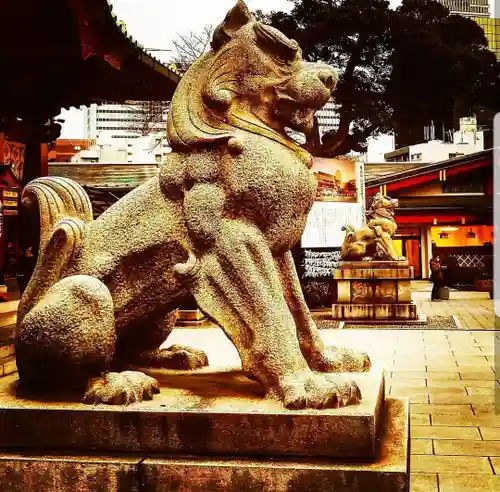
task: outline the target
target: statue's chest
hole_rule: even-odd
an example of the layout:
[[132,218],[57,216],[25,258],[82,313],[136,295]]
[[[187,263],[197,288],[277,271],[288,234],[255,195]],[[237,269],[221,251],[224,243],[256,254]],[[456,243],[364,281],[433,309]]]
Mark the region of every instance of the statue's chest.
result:
[[278,144],[264,140],[267,145],[261,145],[246,151],[240,156],[231,162],[231,169],[226,175],[226,181],[233,199],[241,215],[252,215],[257,216],[263,221],[273,223],[279,220],[292,219],[307,215],[314,200],[316,189],[316,179],[305,164],[304,159]]

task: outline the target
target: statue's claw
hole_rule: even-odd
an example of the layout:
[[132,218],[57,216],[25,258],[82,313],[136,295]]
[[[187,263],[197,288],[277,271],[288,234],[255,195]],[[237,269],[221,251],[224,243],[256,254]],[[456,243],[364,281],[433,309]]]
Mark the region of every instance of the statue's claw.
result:
[[351,405],[359,404],[361,400],[361,392],[354,382],[335,375],[323,374],[312,372],[305,372],[285,377],[281,379],[277,389],[270,391],[269,396],[281,398],[286,408],[295,410],[309,408],[317,409],[328,408],[336,408]]
[[158,382],[155,379],[137,371],[125,371],[120,373],[112,372],[108,373],[102,377],[92,381],[83,399],[83,403],[125,405],[146,400],[151,400],[154,394],[160,393]]

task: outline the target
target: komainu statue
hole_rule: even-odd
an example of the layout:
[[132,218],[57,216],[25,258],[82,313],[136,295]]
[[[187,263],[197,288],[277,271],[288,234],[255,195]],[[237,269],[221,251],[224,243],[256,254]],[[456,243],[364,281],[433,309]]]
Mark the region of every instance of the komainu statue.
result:
[[394,209],[399,206],[398,200],[389,198],[380,192],[373,196],[370,206],[366,212],[366,226],[356,231],[352,226],[346,226],[341,229],[346,231],[346,235],[341,250],[341,255],[344,260],[373,260],[371,259],[399,261],[406,260],[406,258],[399,255],[395,248],[392,238],[397,230],[397,226],[394,216]]
[[193,295],[200,309],[225,331],[240,353],[244,373],[261,384],[267,396],[280,399],[287,408],[325,408],[357,403],[361,397],[357,386],[338,375],[325,373],[368,370],[369,356],[346,349],[324,346],[304,300],[290,250],[301,237],[316,190],[310,155],[286,136],[285,127],[307,132],[312,126],[314,112],[325,104],[337,82],[337,74],[327,66],[303,62],[298,44],[273,28],[256,21],[244,3],[239,1],[214,33],[210,51],[199,58],[181,80],[172,100],[167,129],[172,152],[161,166],[159,174],[118,201],[97,219],[92,221],[90,200],[82,188],[71,180],[52,177],[36,179],[24,189],[23,202],[38,204],[41,221],[41,243],[37,267],[19,305],[16,350],[21,387],[43,390],[81,387],[85,402],[128,403],[151,397],[159,390],[156,380],[130,367],[170,367],[172,361],[196,368],[207,363],[203,353],[182,346],[159,350],[175,323],[172,313],[186,297]]

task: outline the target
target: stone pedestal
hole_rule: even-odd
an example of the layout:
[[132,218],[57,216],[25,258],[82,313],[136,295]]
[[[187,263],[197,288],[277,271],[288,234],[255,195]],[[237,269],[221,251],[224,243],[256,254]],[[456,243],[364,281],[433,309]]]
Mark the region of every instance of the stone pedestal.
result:
[[365,321],[409,321],[418,319],[416,306],[411,299],[411,289],[410,282],[413,277],[413,267],[409,266],[407,261],[346,261],[341,263],[335,273],[334,277],[337,282],[337,299],[332,308],[334,319]]
[[194,327],[202,325],[207,319],[205,315],[198,309],[192,310],[179,310],[177,314],[176,326],[180,327],[184,326],[185,327]]
[[348,492],[407,492],[409,488],[408,459],[409,406],[407,400],[385,399],[383,371],[375,368],[368,373],[345,374],[357,382],[363,395],[362,404],[337,409],[296,411],[283,409],[279,402],[264,399],[259,385],[245,377],[240,370],[209,367],[193,372],[155,370],[149,372],[160,380],[162,392],[152,400],[125,407],[100,405],[88,406],[74,400],[38,402],[18,393],[17,374],[0,379],[0,416],[3,432],[0,436],[0,490],[28,492],[38,490],[65,492],[98,490],[115,491],[224,491],[303,492],[315,490],[336,490]]

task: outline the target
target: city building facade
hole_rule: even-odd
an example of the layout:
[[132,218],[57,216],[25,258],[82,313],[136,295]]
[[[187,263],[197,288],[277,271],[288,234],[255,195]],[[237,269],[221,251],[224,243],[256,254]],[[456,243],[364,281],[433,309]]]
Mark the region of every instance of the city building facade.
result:
[[441,4],[448,8],[451,14],[460,15],[466,17],[486,17],[486,18],[490,16],[490,11],[489,0],[438,0]]
[[471,17],[483,30],[486,38],[488,42],[488,47],[496,56],[499,61],[500,59],[500,18],[486,17]]
[[392,174],[388,168],[392,164],[365,164],[366,197],[370,197],[379,192],[399,200],[399,208],[396,214],[398,230],[394,240],[400,254],[406,256],[414,270],[416,278],[430,278],[429,261],[433,254],[438,254],[449,267],[450,284],[471,286],[486,275],[492,275],[493,211],[493,151],[491,149],[434,163],[400,163],[395,165]]
[[476,119],[472,118],[462,118],[460,121],[460,130],[453,132],[449,131],[447,134],[443,134],[444,140],[437,140],[432,132],[432,126],[427,142],[420,143],[399,148],[384,154],[384,160],[387,162],[420,162],[431,163],[479,152],[485,149],[484,134],[483,130],[478,130]]

